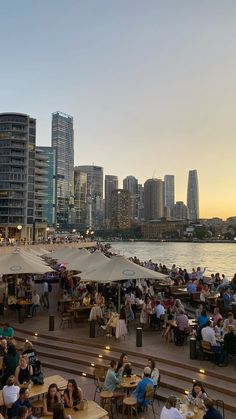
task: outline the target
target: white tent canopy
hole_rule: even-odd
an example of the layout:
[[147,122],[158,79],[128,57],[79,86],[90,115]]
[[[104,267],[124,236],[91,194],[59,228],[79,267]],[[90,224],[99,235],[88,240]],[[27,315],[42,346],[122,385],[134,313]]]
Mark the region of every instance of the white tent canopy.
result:
[[83,249],[65,248],[61,249],[59,249],[55,251],[50,254],[47,254],[47,257],[61,261],[66,261],[72,258],[86,254],[86,255],[90,253],[87,250]]
[[13,274],[43,274],[47,272],[51,272],[55,271],[44,263],[37,262],[31,257],[18,251],[13,252],[13,253],[0,256],[0,274],[4,275]]
[[106,283],[124,280],[143,279],[148,279],[165,280],[167,276],[158,272],[148,269],[136,264],[122,256],[114,256],[108,260],[108,263],[99,265],[95,268],[84,271],[80,276],[82,280],[92,281],[100,283]]

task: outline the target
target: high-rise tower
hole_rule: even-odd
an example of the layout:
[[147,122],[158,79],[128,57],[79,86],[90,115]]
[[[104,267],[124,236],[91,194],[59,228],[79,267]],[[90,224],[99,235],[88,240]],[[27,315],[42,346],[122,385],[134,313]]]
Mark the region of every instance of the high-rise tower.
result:
[[174,179],[174,175],[165,175],[164,178],[164,196],[165,200],[164,201],[164,205],[167,209],[172,210],[174,206],[175,202],[175,192]]
[[105,175],[105,221],[108,227],[111,219],[111,192],[118,189],[118,178],[117,176],[109,175]]
[[52,114],[52,130],[51,145],[56,148],[57,152],[57,223],[60,226],[67,226],[71,224],[72,213],[73,209],[74,185],[73,181],[74,179],[74,140],[73,121],[73,117],[61,112],[56,112]]
[[145,221],[156,220],[160,219],[163,215],[163,191],[162,180],[160,179],[149,179],[145,182],[144,187],[144,215]]
[[188,179],[187,200],[187,205],[189,212],[189,219],[195,221],[199,219],[199,196],[198,177],[197,170],[190,170],[189,172]]
[[128,190],[130,192],[131,212],[131,219],[134,220],[138,218],[138,180],[133,176],[127,176],[123,181],[123,188],[124,190]]

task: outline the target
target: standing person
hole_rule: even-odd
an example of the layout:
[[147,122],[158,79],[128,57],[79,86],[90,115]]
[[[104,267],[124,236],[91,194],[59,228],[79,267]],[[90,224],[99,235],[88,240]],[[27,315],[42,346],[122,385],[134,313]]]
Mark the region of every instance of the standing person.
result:
[[42,298],[41,296],[42,303],[44,308],[49,309],[49,285],[47,281],[45,279],[43,283],[43,287]]
[[32,300],[32,305],[30,305],[30,316],[33,317],[35,315],[37,307],[40,307],[40,297],[36,290],[33,291]]
[[55,383],[53,383],[49,386],[48,391],[46,397],[44,398],[43,405],[43,414],[46,416],[53,416],[53,411],[55,404],[59,402],[61,398],[58,387],[57,386]]
[[83,393],[81,388],[77,386],[77,384],[75,380],[73,379],[69,379],[67,385],[67,387],[64,392],[64,403],[65,407],[71,408],[72,407],[78,405],[81,400],[83,400]]

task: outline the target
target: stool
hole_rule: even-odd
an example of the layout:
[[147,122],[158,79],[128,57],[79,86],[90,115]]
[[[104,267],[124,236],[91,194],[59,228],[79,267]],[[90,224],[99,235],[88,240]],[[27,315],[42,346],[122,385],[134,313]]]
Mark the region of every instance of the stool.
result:
[[37,400],[32,402],[32,406],[33,414],[34,414],[36,410],[40,410],[40,415],[42,415],[43,407],[43,400]]
[[65,315],[66,314],[62,315],[61,322],[59,327],[62,328],[64,328],[67,324],[67,326],[72,328],[73,324],[74,315],[73,314],[71,315],[69,314]]
[[112,406],[113,392],[109,391],[101,391],[100,394],[101,406],[108,411],[109,417],[110,418],[112,419],[113,417]]
[[123,401],[123,407],[122,418],[124,413],[125,407],[127,410],[127,418],[131,418],[132,416],[132,410],[133,408],[136,414],[136,417],[138,417],[137,404],[137,402],[135,398],[133,397],[125,397]]

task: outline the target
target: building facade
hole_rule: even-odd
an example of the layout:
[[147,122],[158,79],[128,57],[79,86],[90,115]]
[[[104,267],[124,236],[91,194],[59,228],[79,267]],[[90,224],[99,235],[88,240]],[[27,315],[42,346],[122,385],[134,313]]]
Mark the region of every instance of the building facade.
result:
[[162,180],[160,179],[149,179],[145,182],[144,187],[144,219],[147,221],[153,220],[157,220],[163,217],[163,187]]
[[74,193],[74,140],[73,117],[61,112],[56,112],[52,114],[52,121],[51,144],[57,151],[57,227],[69,227],[73,223]]
[[172,210],[172,218],[176,220],[185,220],[189,219],[188,211],[188,207],[181,201],[177,201],[174,206]]
[[105,223],[108,228],[110,226],[111,216],[111,192],[118,189],[118,177],[113,175],[105,175]]
[[56,227],[56,219],[57,197],[57,169],[56,148],[52,147],[42,146],[37,146],[36,149],[37,152],[44,156],[46,163],[43,168],[46,173],[45,175],[47,179],[47,186],[44,191],[46,195],[45,204],[43,210],[43,216],[47,221],[47,225],[50,227]]
[[140,222],[144,220],[144,188],[142,184],[138,184],[138,221]]
[[187,205],[189,212],[189,219],[193,221],[197,221],[199,218],[199,194],[198,177],[197,170],[190,170],[189,173],[188,178],[187,199]]
[[47,192],[48,187],[47,166],[47,156],[41,150],[36,147],[35,156],[35,205],[34,220],[33,241],[41,240],[46,238],[47,220],[46,216],[47,200],[48,195]]
[[82,230],[86,228],[87,216],[87,173],[83,172],[77,167],[75,167],[74,172],[74,186],[75,194],[74,199],[75,199],[74,203],[75,207],[75,224],[78,229],[78,230]]
[[111,228],[114,229],[125,229],[130,228],[131,222],[131,207],[130,192],[126,190],[122,189],[120,189],[112,191],[111,196]]
[[133,221],[138,219],[138,180],[133,176],[127,176],[123,181],[123,188],[124,190],[128,190],[130,192],[131,208],[131,218]]
[[11,113],[2,113],[0,116],[0,234],[3,239],[12,239],[29,241],[33,240],[33,232],[35,205],[35,152],[36,130],[36,120],[25,114]]
[[175,202],[175,188],[174,175],[165,175],[164,178],[164,206],[171,211],[173,209]]
[[92,227],[94,229],[99,228],[103,226],[104,216],[103,193],[103,168],[99,166],[91,165],[82,165],[77,167],[79,170],[87,174],[87,198],[86,223],[88,227]]

